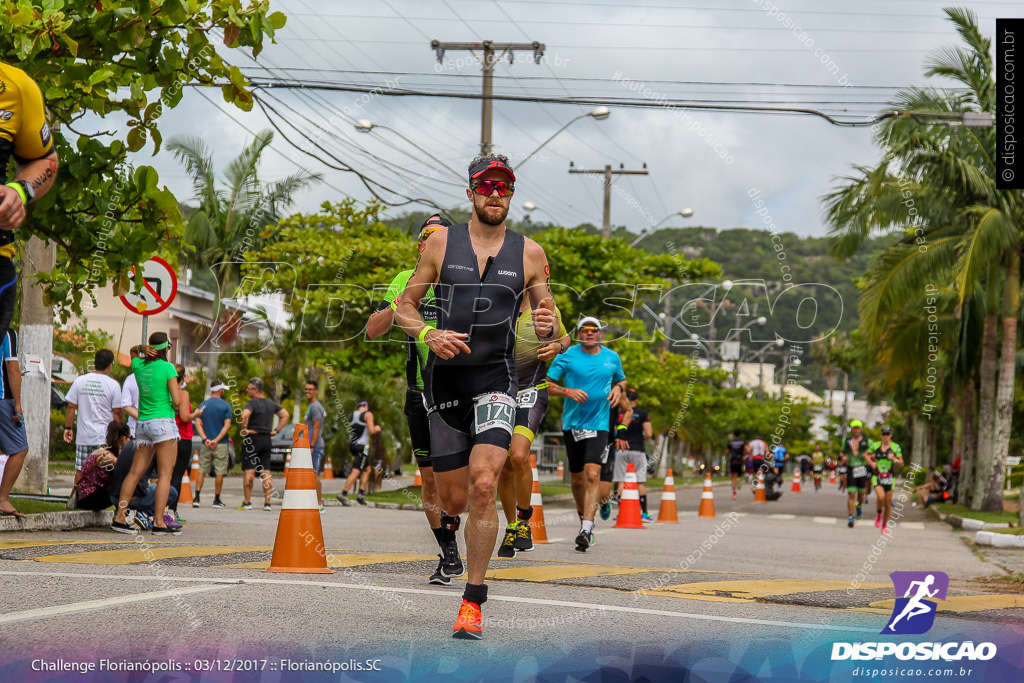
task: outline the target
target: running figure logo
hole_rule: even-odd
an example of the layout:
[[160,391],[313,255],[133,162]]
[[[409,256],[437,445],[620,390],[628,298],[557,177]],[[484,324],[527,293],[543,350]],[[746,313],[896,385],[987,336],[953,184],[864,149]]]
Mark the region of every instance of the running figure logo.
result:
[[897,596],[890,621],[880,633],[885,634],[923,634],[932,627],[937,607],[935,600],[945,600],[948,588],[949,580],[945,573],[937,571],[923,572],[903,571],[890,574]]

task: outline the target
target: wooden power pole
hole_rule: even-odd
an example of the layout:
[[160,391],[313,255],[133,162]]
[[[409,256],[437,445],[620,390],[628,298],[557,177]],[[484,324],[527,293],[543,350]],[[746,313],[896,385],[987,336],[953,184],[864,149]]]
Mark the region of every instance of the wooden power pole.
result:
[[620,169],[614,170],[610,164],[605,165],[604,169],[576,169],[571,161],[570,166],[569,173],[586,174],[599,174],[604,176],[604,198],[602,232],[602,236],[606,238],[610,238],[611,226],[611,220],[610,216],[611,208],[611,188],[614,175],[649,175],[644,163],[644,170],[625,170],[620,164]]

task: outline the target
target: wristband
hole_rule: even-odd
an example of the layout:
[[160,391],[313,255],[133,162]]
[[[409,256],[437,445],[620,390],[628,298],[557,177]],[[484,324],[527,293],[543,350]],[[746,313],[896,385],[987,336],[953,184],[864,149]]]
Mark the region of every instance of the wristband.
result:
[[27,205],[28,199],[25,191],[21,185],[17,182],[10,182],[5,185],[16,190],[22,201],[23,205]]
[[428,332],[429,331],[435,329],[435,328],[429,325],[425,325],[421,330],[417,337],[418,341],[426,343],[425,338]]
[[73,432],[73,427],[69,426],[65,426],[64,429],[65,431],[72,430]]
[[618,431],[623,431],[627,429],[628,428],[627,425],[623,425],[619,424],[617,428]]

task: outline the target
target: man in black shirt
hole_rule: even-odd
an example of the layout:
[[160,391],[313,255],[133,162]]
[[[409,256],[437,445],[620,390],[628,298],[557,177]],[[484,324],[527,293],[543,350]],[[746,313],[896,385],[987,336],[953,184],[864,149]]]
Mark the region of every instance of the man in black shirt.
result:
[[732,498],[736,500],[741,483],[744,470],[744,461],[746,456],[750,450],[746,443],[741,437],[741,431],[738,429],[733,431],[733,439],[728,442],[727,449],[732,489]]
[[[244,438],[242,459],[243,477],[243,504],[236,509],[252,510],[251,497],[257,470],[262,478],[265,499],[264,510],[271,511],[272,479],[270,469],[271,437],[275,436],[288,422],[289,414],[281,405],[263,395],[264,385],[262,379],[255,377],[248,382],[247,393],[250,398],[241,414],[241,434]],[[278,417],[277,428],[272,428],[274,415]]]

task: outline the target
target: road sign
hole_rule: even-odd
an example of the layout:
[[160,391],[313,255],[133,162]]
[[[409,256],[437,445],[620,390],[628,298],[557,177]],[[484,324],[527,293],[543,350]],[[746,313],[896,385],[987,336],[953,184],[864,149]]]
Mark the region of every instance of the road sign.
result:
[[[143,266],[142,276],[144,281],[143,288],[139,294],[132,292],[120,297],[121,301],[129,310],[140,315],[147,316],[162,312],[171,304],[177,292],[177,280],[175,272],[167,262],[158,257],[152,257]],[[131,273],[134,280],[136,270],[133,266]]]

